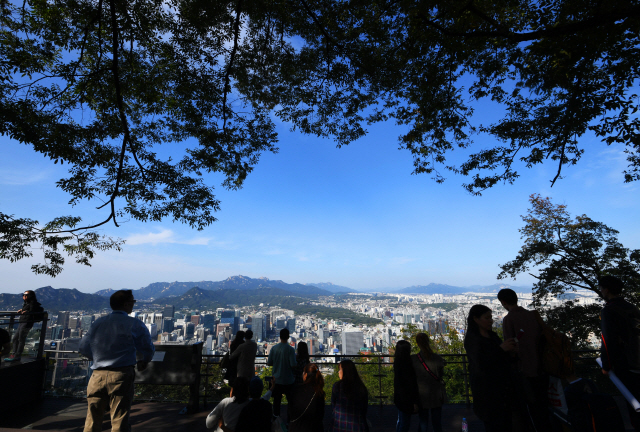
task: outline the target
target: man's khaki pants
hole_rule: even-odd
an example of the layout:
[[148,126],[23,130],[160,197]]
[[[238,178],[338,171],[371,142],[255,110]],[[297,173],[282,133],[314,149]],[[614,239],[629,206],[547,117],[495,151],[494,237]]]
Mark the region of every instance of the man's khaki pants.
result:
[[111,415],[111,432],[130,432],[129,415],[133,395],[135,372],[133,367],[125,367],[107,370],[103,369],[94,370],[87,387],[88,410],[84,428],[84,432],[101,432],[105,409],[109,407]]

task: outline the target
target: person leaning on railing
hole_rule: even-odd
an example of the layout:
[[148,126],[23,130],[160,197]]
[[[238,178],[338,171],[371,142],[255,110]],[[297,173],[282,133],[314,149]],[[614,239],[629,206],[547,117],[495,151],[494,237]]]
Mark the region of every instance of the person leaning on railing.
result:
[[420,350],[418,353],[411,356],[412,365],[417,379],[419,398],[418,396],[420,432],[427,432],[429,420],[431,420],[434,432],[442,432],[442,407],[446,398],[446,392],[445,385],[443,381],[444,369],[444,362],[442,358],[431,349],[429,336],[425,333],[418,333],[416,336],[416,342]]
[[20,361],[28,334],[36,321],[42,318],[42,314],[44,310],[39,302],[37,301],[35,292],[31,290],[28,290],[23,293],[23,305],[21,309],[16,312],[20,315],[19,321],[19,325],[14,335],[12,343],[13,343],[11,355],[4,360],[8,362]]

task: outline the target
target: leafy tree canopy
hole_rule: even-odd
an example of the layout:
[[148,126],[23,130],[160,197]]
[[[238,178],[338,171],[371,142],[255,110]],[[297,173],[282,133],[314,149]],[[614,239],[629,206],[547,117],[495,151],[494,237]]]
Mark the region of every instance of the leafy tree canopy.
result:
[[[535,194],[530,197],[531,207],[523,218],[525,226],[520,229],[524,243],[515,259],[501,266],[502,271],[497,278],[515,277],[522,273],[528,273],[537,280],[533,287],[534,306],[545,306],[550,299],[556,298],[567,292],[574,292],[580,289],[591,291],[601,296],[597,283],[602,276],[611,275],[619,277],[625,285],[623,296],[635,304],[640,304],[640,249],[631,250],[624,247],[617,239],[618,231],[600,222],[593,221],[585,215],[572,218],[564,205],[553,204],[550,199]],[[546,314],[551,325],[571,335],[574,343],[580,345],[591,331],[599,335],[599,318],[600,304],[581,305],[573,301],[566,301],[563,306],[547,310]]]
[[[0,212],[0,257],[14,261],[31,255],[32,244],[43,244],[46,264],[32,266],[34,271],[54,276],[62,270],[65,253],[88,266],[95,250],[118,249],[123,242],[96,234],[95,227],[127,218],[146,222],[170,218],[200,230],[214,222],[219,205],[212,186],[202,180],[204,173],[219,173],[224,188],[239,189],[263,152],[277,152],[274,116],[305,133],[334,138],[340,147],[364,136],[366,124],[391,119],[409,128],[400,138],[400,145],[414,156],[415,173],[429,173],[439,182],[444,180],[442,169],[471,177],[465,187],[475,194],[500,182],[514,182],[520,165],[531,167],[550,159],[558,165],[558,179],[564,166],[577,163],[583,151],[578,138],[591,131],[608,143],[625,145],[629,161],[625,181],[640,179],[637,98],[632,91],[638,80],[638,45],[640,6],[637,2],[564,0],[534,2],[469,0],[392,1],[386,0],[205,1],[199,0],[27,0],[0,4],[0,133],[24,144],[53,161],[69,165],[69,176],[56,182],[74,205],[86,200],[99,203],[100,222],[86,225],[79,217],[63,216],[43,225],[27,216]],[[474,103],[488,99],[504,113],[496,122],[482,125],[473,120]],[[485,134],[495,141],[485,149],[473,146],[473,134]],[[449,162],[452,150],[461,149],[468,158],[459,165]]]

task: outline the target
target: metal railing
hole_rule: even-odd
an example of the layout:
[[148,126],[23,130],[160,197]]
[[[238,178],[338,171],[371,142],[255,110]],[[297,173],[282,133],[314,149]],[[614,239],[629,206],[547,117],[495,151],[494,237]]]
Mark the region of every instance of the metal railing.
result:
[[[12,346],[14,336],[20,323],[20,317],[36,316],[32,320],[32,326],[27,337],[25,345],[25,351],[20,354],[24,357],[34,359],[43,359],[44,344],[48,319],[48,312],[42,312],[23,314],[18,314],[17,311],[0,311],[0,328],[4,328],[10,334]],[[32,343],[34,347],[33,351],[30,348]]]
[[[369,391],[371,403],[381,406],[393,404],[393,383],[392,356],[385,354],[377,355],[311,355],[312,360],[318,363],[325,378],[325,388],[328,404],[332,384],[337,381],[337,370],[339,361],[346,358],[353,360]],[[45,389],[47,394],[61,396],[85,397],[86,385],[91,374],[88,360],[75,351],[46,351],[48,367]],[[470,407],[472,400],[469,384],[469,366],[467,354],[440,354],[445,361],[444,380],[449,398],[447,403],[463,403]],[[223,377],[223,371],[220,367],[221,355],[203,355],[200,370],[200,398],[205,408],[212,402],[220,400],[228,395],[230,389]],[[601,390],[607,393],[616,394],[618,390],[601,374],[595,359],[600,353],[596,350],[574,350],[574,360],[577,376],[590,378],[595,381]],[[145,388],[146,384],[136,384],[136,399],[172,402],[185,402],[189,397],[188,386],[179,386],[147,387],[147,393],[138,391],[138,388]],[[267,355],[256,355],[256,365],[259,376],[263,377],[270,374],[266,363]]]

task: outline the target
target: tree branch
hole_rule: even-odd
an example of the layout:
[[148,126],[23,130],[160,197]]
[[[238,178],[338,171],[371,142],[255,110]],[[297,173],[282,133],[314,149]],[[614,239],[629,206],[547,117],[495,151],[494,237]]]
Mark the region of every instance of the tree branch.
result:
[[[526,33],[514,33],[508,30],[492,31],[480,31],[462,32],[456,31],[439,24],[420,12],[419,15],[428,27],[434,28],[447,36],[467,38],[476,38],[480,37],[489,38],[502,38],[507,39],[513,42],[521,42],[563,36],[579,32],[594,29],[592,28],[614,23],[629,18],[636,18],[640,17],[640,5],[622,9],[608,13],[600,13],[596,16],[589,17],[581,21],[572,22],[554,27],[550,27]],[[507,28],[500,24],[501,28]]]
[[234,44],[230,56],[229,62],[226,69],[225,75],[225,79],[223,97],[223,129],[226,134],[227,110],[227,96],[230,89],[230,75],[233,64],[237,50],[238,46],[241,12],[242,4],[242,0],[238,0],[236,10],[236,19],[234,25]]

